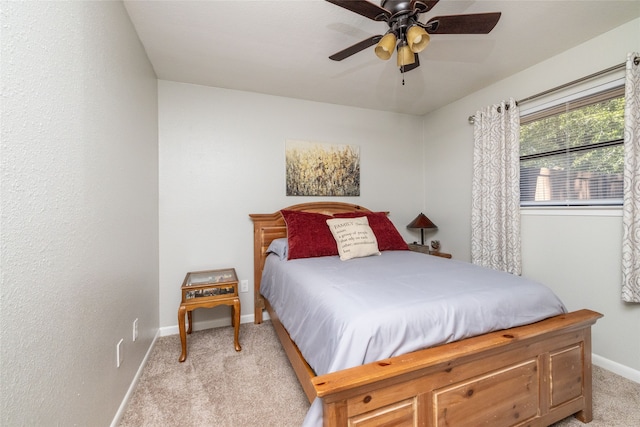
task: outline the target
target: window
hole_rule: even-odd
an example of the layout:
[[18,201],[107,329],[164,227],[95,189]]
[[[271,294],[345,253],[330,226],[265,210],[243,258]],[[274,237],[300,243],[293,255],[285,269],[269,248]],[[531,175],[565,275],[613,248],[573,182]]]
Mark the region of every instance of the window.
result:
[[521,117],[520,138],[520,174],[521,206],[571,206],[622,205],[623,192],[624,90],[622,86],[568,101]]

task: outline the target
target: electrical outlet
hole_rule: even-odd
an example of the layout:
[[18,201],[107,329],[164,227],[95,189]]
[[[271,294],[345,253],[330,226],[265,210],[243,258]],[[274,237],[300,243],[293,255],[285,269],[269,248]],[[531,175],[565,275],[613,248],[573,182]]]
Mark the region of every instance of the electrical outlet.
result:
[[240,285],[240,292],[248,292],[248,280],[244,279],[246,280],[241,280]]
[[137,340],[138,336],[138,318],[137,318],[133,321],[133,325],[132,338],[134,342]]
[[116,362],[117,368],[119,368],[123,361],[123,352],[122,345],[124,340],[120,339],[116,346]]

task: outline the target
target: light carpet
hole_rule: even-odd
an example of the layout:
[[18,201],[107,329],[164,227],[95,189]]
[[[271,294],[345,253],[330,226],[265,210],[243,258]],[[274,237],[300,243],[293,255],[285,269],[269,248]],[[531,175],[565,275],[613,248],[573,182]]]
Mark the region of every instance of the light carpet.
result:
[[[235,352],[233,345],[233,328],[227,327],[197,331],[188,336],[188,356],[184,363],[178,363],[181,347],[178,335],[163,337],[157,340],[120,422],[119,427],[160,426],[218,426],[223,427],[250,426],[299,427],[310,405],[268,320],[261,325],[242,324],[240,330],[241,352]],[[589,427],[623,427],[640,426],[640,385],[598,367],[593,367],[594,419]],[[580,421],[570,417],[555,424],[554,427],[585,426]]]

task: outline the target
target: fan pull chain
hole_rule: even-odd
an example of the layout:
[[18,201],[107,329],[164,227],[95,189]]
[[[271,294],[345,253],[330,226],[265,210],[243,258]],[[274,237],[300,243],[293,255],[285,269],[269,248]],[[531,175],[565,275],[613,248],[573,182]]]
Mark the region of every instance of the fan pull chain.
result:
[[404,74],[404,65],[402,65],[401,68],[402,79],[402,83],[403,87],[405,85]]

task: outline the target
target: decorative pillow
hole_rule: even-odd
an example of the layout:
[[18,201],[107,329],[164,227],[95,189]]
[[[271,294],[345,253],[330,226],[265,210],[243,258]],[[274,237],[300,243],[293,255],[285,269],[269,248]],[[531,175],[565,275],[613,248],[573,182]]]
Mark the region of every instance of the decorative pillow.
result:
[[350,212],[346,213],[338,213],[334,215],[334,218],[355,218],[364,216],[368,218],[369,224],[373,231],[377,239],[378,245],[380,251],[391,250],[409,250],[408,246],[391,221],[390,221],[385,212]]
[[337,244],[337,247],[341,260],[348,260],[354,258],[375,255],[380,255],[380,253],[375,235],[368,223],[367,217],[361,217],[359,218],[342,218],[328,219],[326,222]]
[[281,260],[287,259],[288,247],[288,238],[281,238],[277,239],[274,239],[269,246],[266,253],[273,253],[277,255]]
[[287,259],[294,259],[338,255],[338,250],[332,234],[327,225],[326,220],[332,218],[330,216],[318,213],[284,210],[280,210],[281,213],[286,223],[287,227],[288,248]]

